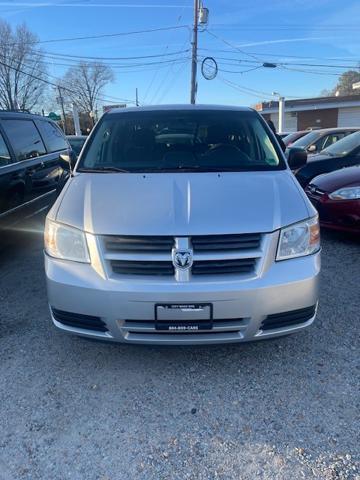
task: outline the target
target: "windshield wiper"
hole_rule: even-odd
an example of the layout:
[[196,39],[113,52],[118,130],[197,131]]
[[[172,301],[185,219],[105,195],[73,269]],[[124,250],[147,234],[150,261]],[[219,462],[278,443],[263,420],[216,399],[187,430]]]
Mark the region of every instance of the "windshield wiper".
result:
[[117,167],[105,166],[101,166],[103,167],[91,168],[80,168],[76,170],[79,172],[96,173],[101,172],[108,173],[112,173],[116,172],[121,173],[129,173],[129,170],[122,169]]
[[239,167],[221,167],[223,166],[215,167],[209,167],[197,165],[196,166],[192,166],[186,167],[181,166],[173,168],[168,168],[164,167],[163,171],[175,171],[190,172],[194,171],[199,172],[219,172],[217,173],[226,172],[233,172],[240,171],[244,170],[244,166],[243,168]]

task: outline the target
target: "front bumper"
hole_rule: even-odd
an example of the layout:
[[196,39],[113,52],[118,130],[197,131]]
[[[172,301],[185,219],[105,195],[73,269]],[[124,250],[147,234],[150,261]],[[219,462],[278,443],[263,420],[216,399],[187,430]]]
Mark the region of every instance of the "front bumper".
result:
[[[99,274],[93,266],[54,259],[45,254],[45,264],[49,304],[53,308],[61,311],[99,317],[106,326],[106,331],[102,332],[65,325],[52,316],[54,324],[63,331],[88,337],[127,343],[172,344],[207,344],[240,342],[268,338],[298,331],[310,325],[315,318],[315,314],[302,322],[266,330],[261,327],[267,316],[306,308],[317,304],[320,267],[320,252],[310,256],[277,262],[273,262],[263,275],[255,279],[227,278],[218,277],[198,282],[179,282],[159,280],[123,281],[106,278]],[[214,323],[212,330],[187,333],[163,333],[155,330],[155,305],[167,303],[177,304],[202,303],[212,303]]]

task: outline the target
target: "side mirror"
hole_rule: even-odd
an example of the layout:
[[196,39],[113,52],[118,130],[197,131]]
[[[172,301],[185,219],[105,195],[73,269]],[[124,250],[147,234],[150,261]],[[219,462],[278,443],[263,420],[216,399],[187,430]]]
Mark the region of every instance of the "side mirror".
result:
[[64,170],[71,171],[74,169],[77,159],[76,154],[72,151],[69,153],[64,153],[60,155],[59,160],[59,164]]
[[310,145],[307,150],[308,152],[312,153],[316,151],[317,151],[317,147],[314,143],[313,145]]
[[296,170],[306,165],[307,161],[307,153],[305,150],[298,147],[293,147],[289,149],[288,154],[288,164],[291,169],[292,170]]

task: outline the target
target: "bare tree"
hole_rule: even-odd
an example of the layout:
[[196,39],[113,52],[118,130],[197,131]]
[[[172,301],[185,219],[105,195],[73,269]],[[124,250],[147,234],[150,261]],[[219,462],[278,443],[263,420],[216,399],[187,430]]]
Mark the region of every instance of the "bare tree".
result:
[[41,50],[37,48],[37,37],[33,33],[29,31],[25,24],[20,25],[13,31],[7,22],[0,21],[0,108],[30,110],[38,104],[46,89],[46,84],[41,80],[46,78],[46,66],[43,61],[42,57]]
[[69,69],[65,75],[60,86],[65,96],[78,106],[79,110],[93,115],[98,108],[99,98],[105,86],[114,80],[114,75],[112,69],[103,63],[95,62],[80,62],[79,64]]

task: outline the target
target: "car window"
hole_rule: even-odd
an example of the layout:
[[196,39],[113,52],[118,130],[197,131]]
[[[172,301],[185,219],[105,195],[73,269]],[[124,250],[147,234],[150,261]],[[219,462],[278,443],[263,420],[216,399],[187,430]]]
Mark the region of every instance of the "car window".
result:
[[10,163],[11,163],[11,157],[6,144],[1,133],[0,134],[0,167],[7,165]]
[[344,138],[345,134],[343,133],[335,133],[337,134],[332,134],[327,136],[323,145],[322,149],[326,148],[330,146],[343,138]]
[[321,134],[316,131],[312,131],[310,132],[294,142],[292,145],[293,147],[308,148],[308,146],[316,142],[320,136]]
[[46,153],[45,147],[37,129],[33,121],[29,120],[19,120],[3,120],[2,124],[6,134],[10,141],[16,155],[17,161],[21,161],[42,155]]
[[200,111],[189,111],[131,112],[124,114],[111,114],[103,118],[82,157],[77,170],[109,168],[123,169],[130,172],[143,171],[161,172],[179,170],[206,171],[269,170],[286,168],[282,158],[278,153],[263,124],[257,115],[249,112],[227,111]]
[[69,148],[68,144],[62,132],[59,127],[55,124],[51,122],[47,121],[38,121],[37,125],[40,131],[42,137],[44,141],[48,152],[54,152],[67,149]]
[[86,138],[70,138],[69,141],[70,144],[72,149],[75,153],[78,157],[80,153],[83,146],[85,142]]
[[360,131],[359,131],[346,136],[337,142],[326,148],[323,152],[331,156],[344,156],[350,153],[356,149],[360,146]]

